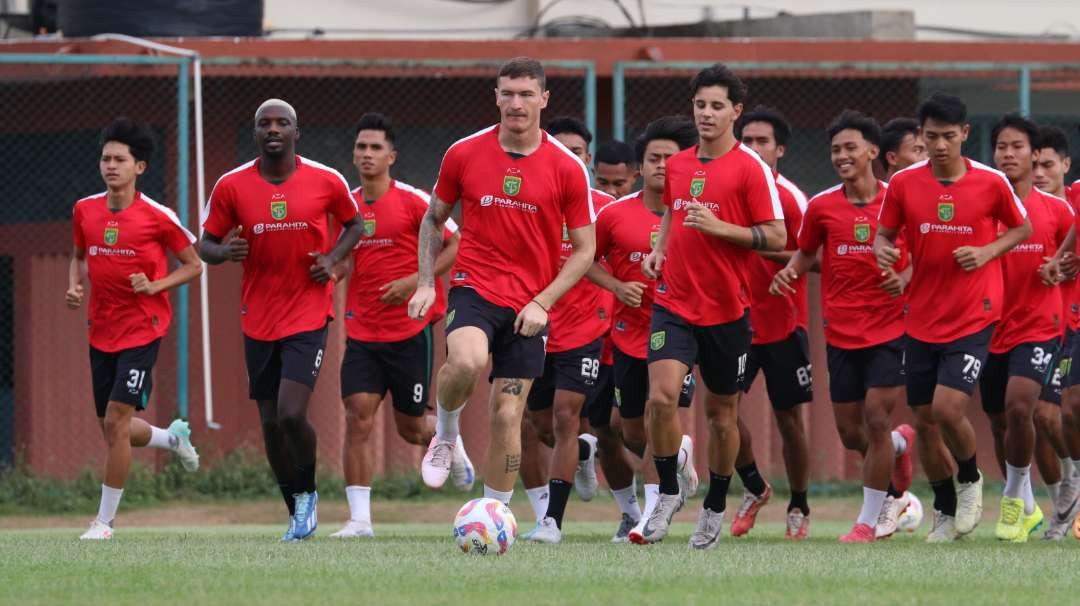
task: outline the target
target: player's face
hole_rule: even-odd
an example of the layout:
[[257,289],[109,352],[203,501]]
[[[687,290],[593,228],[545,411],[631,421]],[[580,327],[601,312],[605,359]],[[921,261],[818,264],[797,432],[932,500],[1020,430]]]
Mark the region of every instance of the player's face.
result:
[[700,87],[693,97],[693,115],[701,140],[712,141],[718,139],[731,130],[734,123],[742,112],[742,104],[733,104],[728,97],[728,88],[723,86]]
[[637,168],[629,167],[624,163],[612,164],[597,162],[595,169],[595,179],[597,188],[618,199],[631,193],[638,176]]
[[1054,148],[1042,148],[1039,152],[1033,171],[1034,185],[1045,192],[1058,192],[1064,190],[1064,179],[1070,168],[1070,158],[1063,158]]
[[833,137],[830,147],[830,156],[833,167],[839,177],[845,181],[853,180],[868,172],[872,172],[872,162],[878,156],[879,148],[865,139],[861,132],[855,129],[843,129]]
[[386,174],[396,159],[396,152],[386,139],[385,132],[380,130],[361,130],[354,141],[353,156],[353,163],[357,168],[361,176],[365,178],[375,178]]
[[656,193],[662,193],[664,188],[666,171],[666,160],[680,151],[676,142],[672,140],[657,139],[649,142],[646,147],[642,165],[642,175],[644,179],[644,187]]
[[921,138],[915,134],[909,133],[905,135],[893,156],[896,170],[901,170],[923,160],[927,159],[927,149]]
[[768,166],[777,171],[778,161],[784,155],[785,147],[777,145],[773,125],[767,122],[748,122],[742,129],[742,142],[756,152]]
[[940,122],[932,118],[927,118],[922,126],[921,133],[931,163],[939,166],[949,164],[958,160],[961,156],[962,143],[967,140],[971,126],[966,124],[962,125]]
[[140,175],[146,170],[146,162],[136,160],[131,153],[128,144],[113,141],[109,141],[103,146],[99,165],[102,177],[109,189],[114,190],[119,190],[128,186]]
[[290,114],[283,107],[271,106],[263,109],[256,117],[255,132],[256,145],[264,156],[271,157],[280,157],[293,151],[295,147],[295,142],[299,137],[299,131]]
[[566,147],[583,162],[588,167],[591,163],[591,156],[588,150],[588,144],[580,135],[572,133],[561,133],[553,137]]
[[516,78],[502,77],[498,79],[496,91],[496,103],[500,110],[502,127],[516,133],[523,133],[538,127],[540,114],[547,105],[549,95],[548,91],[541,90],[538,80],[530,77],[522,77]]
[[994,155],[994,161],[997,168],[1006,174],[1011,182],[1016,182],[1024,179],[1030,175],[1033,167],[1034,159],[1031,143],[1027,134],[1011,127],[1007,127],[1000,132],[995,142]]

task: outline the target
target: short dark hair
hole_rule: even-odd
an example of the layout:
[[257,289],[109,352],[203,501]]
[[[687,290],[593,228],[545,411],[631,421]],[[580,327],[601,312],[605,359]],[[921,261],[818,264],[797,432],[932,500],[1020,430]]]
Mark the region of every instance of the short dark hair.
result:
[[647,146],[650,142],[661,139],[674,141],[680,150],[684,150],[698,143],[699,136],[695,124],[690,118],[680,115],[672,115],[659,118],[649,123],[642,134],[635,140],[635,154],[639,162],[643,162]]
[[1010,128],[1014,129],[1027,135],[1031,149],[1034,151],[1039,143],[1039,130],[1037,125],[1031,120],[1023,116],[1017,112],[1010,112],[1001,118],[993,127],[991,133],[991,144],[996,146],[998,138],[1003,130]]
[[785,117],[778,110],[762,105],[757,105],[749,112],[742,115],[735,125],[736,138],[741,140],[743,128],[748,124],[754,122],[764,122],[769,124],[773,127],[774,138],[777,145],[786,145],[791,135],[791,128]]
[[881,146],[881,129],[875,119],[860,112],[851,109],[842,111],[828,127],[827,131],[830,141],[841,131],[850,129],[859,131],[865,140],[874,145]]
[[609,140],[598,144],[594,158],[594,162],[597,164],[601,163],[613,165],[625,164],[629,167],[636,167],[638,164],[633,147],[627,143],[617,140]]
[[726,88],[728,97],[733,104],[741,103],[744,99],[747,91],[746,87],[736,74],[725,65],[721,63],[717,63],[700,71],[692,80],[690,85],[692,97],[703,87],[716,86],[722,86]]
[[393,145],[395,141],[395,134],[391,120],[383,114],[378,112],[368,112],[363,114],[356,124],[354,135],[354,139],[362,130],[375,130],[383,132],[387,141]]
[[890,120],[882,127],[881,138],[881,150],[882,156],[889,152],[897,152],[906,136],[910,134],[913,136],[918,136],[919,128],[919,124],[915,119],[907,117],[898,117]]
[[927,119],[933,119],[944,124],[955,125],[964,125],[967,121],[967,107],[959,97],[941,92],[935,92],[920,104],[917,111],[918,122],[920,126],[924,126]]
[[546,90],[546,77],[542,64],[537,60],[530,57],[520,56],[511,59],[502,65],[498,73],[497,79],[504,77],[512,79],[525,77],[532,78],[538,81],[541,90]]
[[126,144],[129,148],[130,152],[136,161],[148,162],[154,150],[154,138],[150,129],[146,124],[132,120],[126,117],[118,117],[102,130],[100,137],[100,147],[103,148],[107,142],[116,142]]
[[1059,127],[1052,125],[1041,125],[1038,129],[1038,133],[1036,149],[1044,149],[1049,148],[1055,150],[1063,159],[1069,156],[1069,150],[1068,137],[1064,130]]
[[570,116],[558,116],[549,121],[546,130],[548,134],[553,136],[566,133],[579,135],[587,145],[591,143],[593,138],[592,135],[583,121],[577,118]]

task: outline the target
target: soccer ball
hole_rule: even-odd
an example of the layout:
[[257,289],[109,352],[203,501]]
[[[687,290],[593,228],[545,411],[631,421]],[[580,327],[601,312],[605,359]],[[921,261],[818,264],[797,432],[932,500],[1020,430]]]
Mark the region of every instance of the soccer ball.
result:
[[923,505],[916,495],[909,492],[910,501],[908,505],[898,518],[897,525],[898,530],[902,530],[908,532],[914,532],[919,526],[924,516]]
[[501,555],[507,552],[517,538],[518,530],[517,522],[509,507],[497,500],[489,498],[478,498],[467,502],[458,512],[453,523],[453,534],[458,546],[464,553],[474,555]]

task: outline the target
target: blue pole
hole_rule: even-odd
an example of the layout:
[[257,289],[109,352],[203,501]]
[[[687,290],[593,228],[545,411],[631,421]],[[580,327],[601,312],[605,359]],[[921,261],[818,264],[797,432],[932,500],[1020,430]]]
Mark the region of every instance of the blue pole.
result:
[[1031,68],[1027,65],[1023,65],[1019,71],[1019,111],[1023,116],[1030,117],[1031,113]]
[[597,125],[597,102],[596,95],[597,93],[596,72],[594,63],[589,63],[585,70],[585,80],[584,84],[585,102],[585,119],[587,127],[593,135],[593,139],[590,143],[590,154],[595,154],[597,142],[598,134],[596,129]]
[[616,62],[613,67],[612,80],[612,88],[613,106],[612,110],[613,134],[613,138],[620,141],[625,141],[625,116],[624,112],[625,104],[625,95],[624,68],[622,62]]
[[[189,222],[189,121],[188,113],[189,105],[189,61],[178,64],[177,151],[177,195],[176,204],[178,217],[182,225],[187,227]],[[189,335],[189,294],[187,285],[181,285],[177,291],[176,329],[177,333],[177,365],[176,370],[177,392],[177,414],[179,418],[188,419],[189,407],[189,353],[188,349]]]

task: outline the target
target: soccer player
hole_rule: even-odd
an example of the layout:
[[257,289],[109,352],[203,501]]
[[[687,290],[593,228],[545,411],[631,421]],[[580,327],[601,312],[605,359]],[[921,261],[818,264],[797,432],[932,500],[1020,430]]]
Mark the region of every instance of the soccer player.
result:
[[638,162],[636,158],[633,146],[623,141],[611,140],[599,144],[596,151],[594,171],[596,188],[611,196],[615,199],[619,199],[628,195],[632,192],[640,174]]
[[[84,282],[90,280],[88,319],[92,386],[97,417],[108,448],[98,514],[80,540],[111,540],[114,520],[131,465],[132,447],[159,448],[174,451],[187,471],[196,471],[200,460],[191,443],[188,423],[177,419],[165,430],[134,416],[146,407],[151,392],[153,370],[161,340],[170,326],[171,314],[168,291],[200,276],[203,267],[192,245],[196,240],[170,209],[154,201],[136,188],[137,178],[146,172],[154,144],[148,126],[118,117],[101,133],[99,167],[107,191],[78,200],[73,207],[73,247],[66,300],[69,309],[79,309],[85,297]],[[167,252],[172,252],[182,264],[169,273]]]
[[886,171],[885,181],[889,181],[897,172],[913,164],[927,159],[927,150],[920,133],[918,122],[912,118],[898,117],[887,122],[882,129],[881,155]]
[[[587,399],[600,389],[600,368],[603,337],[610,330],[610,295],[589,280],[580,280],[565,293],[551,310],[543,376],[537,379],[527,398],[528,422],[523,424],[523,445],[521,474],[523,482],[538,519],[536,528],[522,536],[528,540],[549,543],[560,543],[562,524],[571,486],[575,486],[584,501],[592,500],[597,490],[595,464],[597,439],[594,435],[580,432],[580,422]],[[587,166],[592,161],[587,149],[593,136],[579,119],[569,117],[558,117],[549,122],[545,132],[560,143]],[[565,264],[574,250],[567,230],[563,229],[560,258]],[[591,193],[594,209],[598,211],[614,199],[594,189]],[[539,442],[553,448],[547,466],[540,459]]]
[[[930,542],[945,542],[973,532],[981,517],[983,477],[977,466],[975,432],[965,414],[987,356],[991,334],[1002,313],[1002,283],[1000,266],[992,262],[1032,234],[1024,207],[1002,173],[964,157],[960,150],[969,133],[966,105],[956,96],[936,92],[919,106],[918,117],[930,158],[897,173],[891,180],[882,205],[873,248],[880,268],[887,269],[900,261],[901,251],[894,243],[902,227],[911,247],[914,267],[908,293],[905,327],[908,338],[906,346],[907,399],[915,414],[922,461],[934,492],[934,525],[926,540]],[[939,444],[943,438],[958,466],[956,488]],[[998,235],[998,223],[1004,224],[1004,234]]]
[[[612,401],[608,400],[591,403],[590,420],[599,440],[601,467],[621,511],[622,520],[612,542],[628,542],[630,531],[641,523],[643,514],[636,500],[636,486],[629,452],[647,459],[647,444],[645,426],[645,405],[648,394],[648,372],[646,359],[649,339],[648,332],[655,280],[643,275],[641,261],[651,250],[664,213],[663,198],[666,162],[673,155],[698,143],[697,131],[692,121],[683,116],[667,116],[651,122],[636,142],[636,163],[640,163],[644,188],[606,207],[597,218],[597,261],[590,269],[587,277],[616,295],[611,337],[614,349],[615,402],[622,424],[617,428],[612,422]],[[646,465],[644,470],[646,503],[645,514],[651,513],[659,494],[659,483],[654,466]],[[683,436],[678,462],[688,490],[693,471],[692,442],[688,436]],[[693,395],[693,375],[687,374],[679,401],[680,406],[689,409]]]
[[[290,526],[282,538],[283,542],[309,538],[317,527],[316,435],[307,418],[307,407],[323,361],[328,324],[333,312],[331,276],[335,265],[347,256],[362,236],[363,226],[357,217],[357,206],[341,173],[295,153],[295,145],[300,136],[295,109],[281,99],[268,99],[255,112],[254,138],[260,156],[223,175],[214,186],[202,216],[204,231],[198,250],[206,263],[238,262],[243,264],[241,315],[250,398],[257,402],[267,457],[290,513]],[[345,228],[332,250],[328,220],[331,215]]]
[[[433,348],[432,325],[445,315],[445,294],[441,281],[436,281],[437,300],[424,324],[408,317],[406,303],[416,287],[417,240],[420,223],[430,203],[428,194],[389,176],[397,155],[394,130],[389,118],[379,113],[365,113],[355,127],[352,161],[359,174],[362,185],[351,192],[359,208],[365,231],[341,273],[349,277],[345,310],[346,350],[341,367],[341,391],[346,413],[344,470],[350,518],[343,529],[331,536],[340,538],[373,536],[370,502],[373,468],[369,440],[379,405],[388,392],[392,395],[397,433],[409,444],[426,446],[434,436],[435,416],[427,415]],[[451,471],[457,488],[468,491],[473,485],[473,469],[459,438]],[[448,220],[443,249],[436,262],[436,273],[440,276],[450,270],[459,244],[455,224]]]
[[838,432],[845,447],[863,455],[863,506],[851,531],[840,538],[843,543],[871,543],[896,531],[896,517],[910,500],[904,492],[910,484],[914,430],[905,424],[889,432],[889,414],[904,395],[904,300],[901,295],[911,272],[904,253],[897,264],[882,272],[873,257],[871,243],[886,185],[873,176],[873,163],[878,155],[881,132],[875,120],[855,111],[844,111],[830,126],[830,160],[842,183],[816,195],[809,204],[799,236],[799,248],[785,268],[776,273],[770,290],[775,294],[791,293],[796,280],[810,270],[822,248],[822,305],[825,321],[831,396]]
[[[735,127],[736,136],[769,166],[776,181],[787,233],[786,250],[779,252],[762,252],[751,258],[747,270],[749,280],[750,314],[753,336],[743,388],[744,392],[749,391],[759,370],[764,372],[769,399],[772,405],[782,442],[782,451],[791,491],[785,539],[806,539],[809,531],[809,506],[807,501],[810,459],[808,442],[802,416],[804,403],[812,401],[811,369],[806,328],[808,316],[804,278],[800,277],[789,290],[778,296],[769,293],[773,275],[789,261],[797,247],[797,239],[806,203],[805,195],[791,182],[779,174],[778,163],[785,153],[792,131],[785,118],[775,109],[760,105],[741,116]],[[739,420],[740,446],[735,468],[746,488],[742,504],[731,524],[731,536],[743,536],[753,527],[757,514],[771,497],[772,489],[757,469],[749,429]]]
[[[518,57],[501,66],[496,82],[495,99],[501,122],[454,143],[444,156],[430,207],[422,223],[419,241],[419,285],[409,304],[409,316],[422,320],[435,302],[434,263],[443,243],[442,229],[455,203],[462,202],[462,239],[451,277],[447,322],[447,358],[438,375],[436,436],[422,462],[422,475],[428,486],[440,487],[447,478],[459,430],[460,413],[491,354],[493,376],[490,439],[484,463],[485,496],[509,503],[521,460],[521,417],[534,379],[543,376],[549,311],[588,269],[595,251],[594,216],[585,164],[539,126],[540,114],[549,99],[543,68],[534,58]],[[563,226],[573,250],[560,267]]]
[[746,267],[757,250],[781,251],[786,241],[782,210],[771,170],[757,155],[734,138],[733,125],[742,112],[745,86],[725,65],[716,64],[699,72],[691,82],[693,114],[701,143],[668,159],[663,199],[666,209],[655,245],[642,264],[645,275],[658,279],[650,324],[649,360],[649,437],[660,482],[659,502],[639,532],[631,531],[630,538],[635,543],[654,543],[665,538],[672,518],[685,501],[677,479],[677,457],[682,437],[677,405],[685,376],[697,362],[705,385],[704,403],[710,429],[709,461],[710,485],[690,546],[703,549],[715,546],[721,530],[727,492],[739,447],[736,406],[751,343],[748,307]]

